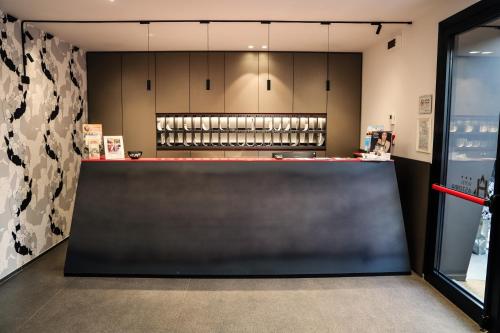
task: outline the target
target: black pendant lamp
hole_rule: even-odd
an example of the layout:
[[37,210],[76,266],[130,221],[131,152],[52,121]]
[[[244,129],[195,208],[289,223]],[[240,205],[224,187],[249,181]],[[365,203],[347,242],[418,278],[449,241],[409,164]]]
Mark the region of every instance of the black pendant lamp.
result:
[[206,91],[211,90],[210,70],[210,60],[209,56],[210,48],[209,41],[210,43],[209,36],[209,21],[203,21],[199,22],[202,24],[206,24],[206,62],[207,76],[205,84]]
[[151,91],[150,69],[150,22],[148,21],[143,21],[139,23],[147,25],[147,76],[146,87],[148,91]]
[[267,91],[270,91],[271,89],[270,70],[270,53],[269,55],[270,47],[270,30],[271,22],[269,21],[263,21],[262,24],[267,24],[267,81],[266,83]]
[[330,27],[331,23],[329,22],[325,22],[327,23],[322,23],[326,25],[327,25],[327,53],[326,58],[327,56],[326,63],[326,82],[325,87],[326,91],[330,91],[331,90],[330,71]]

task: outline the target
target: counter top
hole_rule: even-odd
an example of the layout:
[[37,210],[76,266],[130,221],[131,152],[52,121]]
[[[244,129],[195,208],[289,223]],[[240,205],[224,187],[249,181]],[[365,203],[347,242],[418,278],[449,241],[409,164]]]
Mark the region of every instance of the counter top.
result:
[[276,158],[145,158],[135,159],[126,158],[122,159],[82,159],[82,162],[91,162],[95,163],[106,162],[178,162],[368,162],[358,158],[284,158],[280,159]]

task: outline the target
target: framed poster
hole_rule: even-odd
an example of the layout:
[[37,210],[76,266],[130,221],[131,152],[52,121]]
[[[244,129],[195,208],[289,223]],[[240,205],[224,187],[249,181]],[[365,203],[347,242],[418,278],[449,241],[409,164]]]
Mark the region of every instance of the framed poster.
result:
[[[83,124],[82,129],[83,138],[84,144],[84,157],[91,159],[99,159],[102,152],[104,152],[104,148],[102,142],[102,124]],[[97,153],[95,147],[96,143],[98,144],[98,148]],[[90,146],[92,143],[92,147]]]
[[424,95],[419,97],[419,114],[431,114],[432,112],[432,95]]
[[430,116],[421,117],[417,118],[417,134],[416,151],[426,153],[431,153],[432,145],[432,120]]
[[104,136],[104,140],[105,158],[108,159],[124,159],[124,152],[123,137],[121,136]]

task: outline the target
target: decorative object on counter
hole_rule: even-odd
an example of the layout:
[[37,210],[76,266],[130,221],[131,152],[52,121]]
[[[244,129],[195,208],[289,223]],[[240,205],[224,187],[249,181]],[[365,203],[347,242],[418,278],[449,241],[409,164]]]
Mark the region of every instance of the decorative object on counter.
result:
[[130,158],[133,159],[139,159],[142,155],[142,151],[128,151],[127,153]]
[[104,140],[105,158],[108,159],[124,159],[124,152],[123,137],[121,136],[104,136]]
[[302,150],[326,150],[326,114],[209,114],[157,114],[156,118],[157,126],[157,150],[184,149],[234,149],[243,150],[247,149]]
[[369,152],[377,154],[375,155],[389,154],[391,153],[392,145],[392,140],[393,136],[392,132],[388,131],[376,131],[372,133],[371,142]]
[[372,135],[373,132],[382,131],[384,130],[384,126],[382,125],[369,125],[367,128],[367,129],[364,141],[364,150],[368,152],[370,151],[370,150]]
[[84,158],[95,159],[99,159],[101,154],[104,153],[104,148],[102,142],[102,124],[83,124],[82,129],[83,138],[84,144],[84,150],[83,154]]

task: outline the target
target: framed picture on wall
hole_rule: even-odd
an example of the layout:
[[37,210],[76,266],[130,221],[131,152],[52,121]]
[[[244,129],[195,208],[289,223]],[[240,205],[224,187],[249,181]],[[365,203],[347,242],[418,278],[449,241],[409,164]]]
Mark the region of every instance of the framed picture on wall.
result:
[[432,112],[432,98],[433,96],[429,94],[430,95],[424,95],[419,97],[419,114],[431,114]]
[[104,136],[104,140],[105,158],[108,159],[124,159],[124,152],[123,137],[121,136]]
[[417,117],[417,132],[416,151],[426,153],[431,153],[432,145],[432,119],[429,115],[424,117]]

